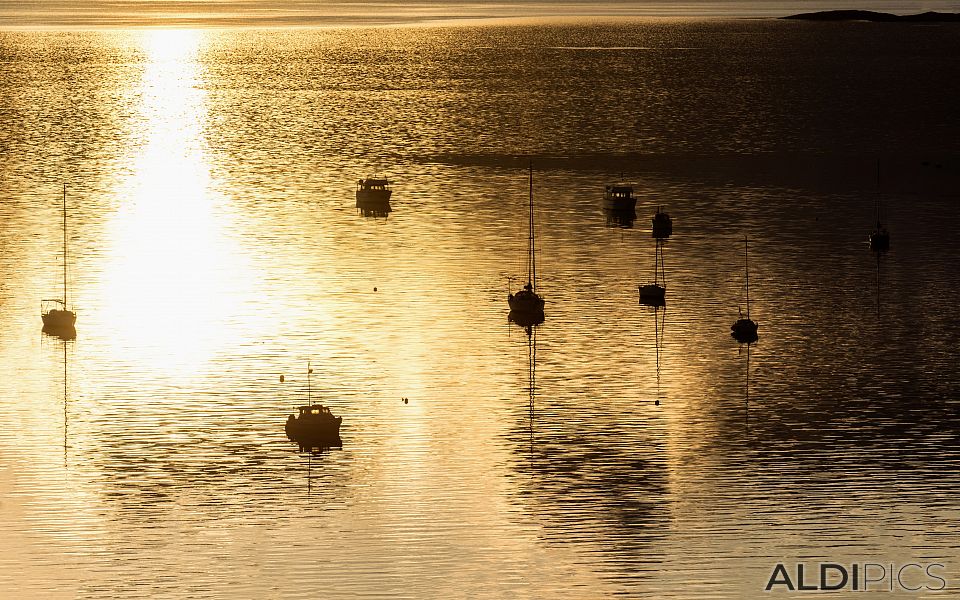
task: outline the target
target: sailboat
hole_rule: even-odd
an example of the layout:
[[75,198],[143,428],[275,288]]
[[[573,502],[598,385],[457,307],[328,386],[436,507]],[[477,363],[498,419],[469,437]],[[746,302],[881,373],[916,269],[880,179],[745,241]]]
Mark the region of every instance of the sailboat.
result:
[[76,335],[75,326],[76,314],[68,308],[67,297],[67,230],[66,207],[66,184],[64,183],[63,192],[63,293],[62,299],[41,299],[41,314],[44,332],[61,338],[65,340],[74,339]]
[[658,206],[655,214],[652,219],[652,236],[658,239],[663,239],[672,236],[672,219],[669,214],[663,211],[661,206]]
[[640,304],[657,307],[665,306],[665,275],[663,268],[662,241],[658,239],[656,242],[655,253],[655,273],[654,282],[639,287]]
[[741,312],[740,317],[731,327],[731,334],[739,343],[750,343],[758,340],[758,324],[750,318],[749,285],[748,246],[748,240],[746,236],[744,237],[745,251],[745,279],[747,316],[745,318]]
[[520,325],[526,326],[535,325],[543,322],[545,318],[543,310],[545,302],[536,292],[536,262],[534,216],[533,201],[533,174],[531,161],[529,168],[529,201],[527,270],[528,280],[525,286],[518,292],[508,294],[508,302],[510,309],[509,319]]
[[877,165],[877,182],[876,205],[876,224],[873,232],[870,234],[869,239],[871,250],[878,252],[884,252],[889,250],[890,242],[890,238],[889,233],[881,221],[880,188],[880,166],[878,160]]

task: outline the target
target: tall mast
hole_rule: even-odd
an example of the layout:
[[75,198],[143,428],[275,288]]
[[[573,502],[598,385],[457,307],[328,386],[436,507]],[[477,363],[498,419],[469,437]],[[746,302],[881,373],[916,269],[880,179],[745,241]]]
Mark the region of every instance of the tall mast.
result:
[[529,262],[528,267],[528,284],[533,288],[535,288],[536,275],[535,254],[534,225],[533,198],[533,183],[532,160],[529,164],[529,234],[528,238],[529,250],[528,258]]
[[748,244],[748,240],[746,235],[744,239],[745,245],[745,279],[746,295],[747,317],[748,321],[750,317],[749,308],[750,310],[749,297],[749,276],[748,255],[747,250]]
[[877,227],[879,228],[881,224],[880,203],[880,161],[881,160],[877,159],[876,166],[876,213]]
[[63,268],[63,309],[67,311],[67,240],[66,207],[66,185],[64,182],[63,189]]
[[310,386],[312,369],[311,367],[311,363],[308,359],[308,405],[312,404],[311,403],[311,384]]

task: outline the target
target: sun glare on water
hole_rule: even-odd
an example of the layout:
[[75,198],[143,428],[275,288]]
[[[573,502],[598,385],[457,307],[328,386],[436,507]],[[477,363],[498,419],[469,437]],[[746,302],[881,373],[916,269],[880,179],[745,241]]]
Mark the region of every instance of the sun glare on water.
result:
[[228,218],[224,199],[213,187],[202,132],[207,115],[206,92],[201,88],[202,70],[198,57],[204,34],[197,30],[151,30],[140,33],[146,61],[139,91],[140,146],[131,149],[130,174],[119,186],[120,207],[108,226],[102,296],[104,327],[114,332],[110,339],[118,360],[134,360],[153,368],[181,374],[195,370],[230,341],[231,298],[242,292],[244,266],[225,231]]

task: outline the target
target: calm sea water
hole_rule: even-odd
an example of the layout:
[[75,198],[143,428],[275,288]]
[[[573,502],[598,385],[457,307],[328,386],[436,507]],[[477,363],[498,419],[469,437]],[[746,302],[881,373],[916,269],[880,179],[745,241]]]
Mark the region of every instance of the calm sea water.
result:
[[[0,33],[0,377],[0,596],[14,598],[606,597],[747,598],[760,595],[776,562],[940,562],[954,594],[960,586],[958,396],[958,142],[956,28],[751,21],[622,20],[370,29],[59,31]],[[546,322],[530,334],[507,322],[506,293],[523,279],[528,160],[533,160],[541,290],[547,299]],[[314,367],[309,390],[343,417],[343,448],[303,453],[283,435],[285,416],[307,396],[307,361]],[[60,194],[67,183],[70,300],[79,315],[75,342],[40,334],[39,299],[59,295],[61,266]],[[654,277],[650,216],[662,204],[676,220],[665,250],[667,310],[639,307],[637,287]],[[377,170],[396,181],[391,215],[365,218],[354,207],[354,182]],[[610,226],[601,209],[603,185],[621,177],[634,182],[640,199],[633,228]],[[750,235],[750,315],[760,323],[760,342],[740,347],[727,333],[744,301],[743,235]],[[893,247],[879,259],[866,246],[879,191]]]

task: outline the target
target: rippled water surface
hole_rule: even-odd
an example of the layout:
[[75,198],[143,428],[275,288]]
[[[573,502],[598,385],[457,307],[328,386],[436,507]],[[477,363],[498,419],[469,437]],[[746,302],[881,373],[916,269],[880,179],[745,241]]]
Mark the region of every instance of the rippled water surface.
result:
[[[13,598],[536,597],[750,598],[760,594],[776,562],[942,562],[953,591],[960,587],[958,357],[958,75],[956,28],[740,21],[635,21],[337,29],[0,32],[0,376],[0,595]],[[540,290],[547,299],[545,323],[529,332],[507,321],[506,293],[525,279],[527,163],[533,159]],[[314,367],[309,390],[343,418],[342,448],[303,453],[283,434],[285,416],[308,394],[307,361]],[[61,278],[60,194],[67,183],[69,301],[78,313],[76,341],[41,335],[38,300],[60,294]],[[657,311],[639,305],[637,287],[653,278],[654,250],[649,218],[660,204],[676,219],[664,250],[668,307]],[[395,181],[392,214],[366,217],[353,206],[355,181],[378,170]],[[632,228],[608,221],[601,209],[603,185],[622,177],[633,182],[640,199]],[[760,324],[759,343],[740,346],[727,333],[744,302],[743,235],[750,235],[750,313]],[[893,248],[879,258],[866,247],[879,190]]]

